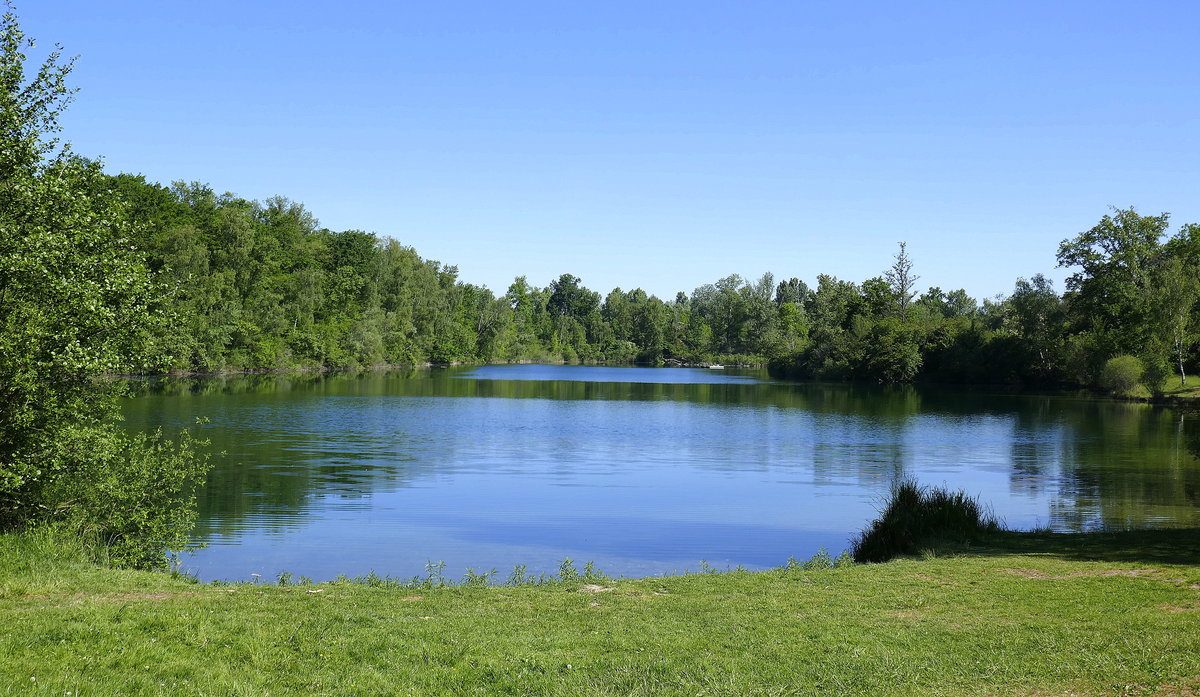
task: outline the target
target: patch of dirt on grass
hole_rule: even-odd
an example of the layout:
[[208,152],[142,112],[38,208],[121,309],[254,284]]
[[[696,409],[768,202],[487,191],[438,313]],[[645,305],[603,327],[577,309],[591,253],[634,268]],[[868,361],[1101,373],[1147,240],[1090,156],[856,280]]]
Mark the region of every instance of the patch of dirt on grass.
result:
[[1200,603],[1191,602],[1175,605],[1159,605],[1160,608],[1172,614],[1200,611]]
[[598,593],[614,591],[616,587],[607,587],[596,584],[585,584],[581,590],[585,592],[594,594]]
[[1200,697],[1200,677],[1185,684],[1179,685],[1163,685],[1150,695],[1150,697]]
[[1180,684],[1164,684],[1152,692],[1148,692],[1149,686],[1142,684],[1128,685],[1115,692],[1078,691],[1071,689],[1060,692],[1050,692],[1038,691],[1017,693],[1022,697],[1132,697],[1136,695],[1147,697],[1200,697],[1200,678]]
[[189,591],[185,592],[137,592],[110,594],[77,593],[63,594],[30,594],[21,596],[20,600],[39,602],[36,608],[45,609],[55,608],[65,606],[76,606],[90,602],[107,603],[120,603],[143,600],[154,601],[164,601],[183,596],[197,596],[201,593]]
[[120,602],[132,600],[155,600],[159,601],[171,599],[177,597],[199,595],[193,592],[172,593],[168,592],[146,593],[134,593],[128,593],[98,596],[89,596],[85,595],[75,596],[79,599],[86,599],[90,598],[102,602]]
[[999,570],[1003,573],[1030,579],[1055,580],[1060,580],[1073,578],[1083,574],[1077,573],[1062,575],[1054,575],[1032,569],[1018,568],[1009,568]]
[[950,587],[956,587],[960,585],[959,583],[943,579],[940,579],[930,575],[922,573],[915,574],[915,578],[919,580],[936,586],[945,588]]
[[670,594],[656,591],[651,592],[625,591],[618,594],[627,597],[642,599],[649,599],[655,597],[666,596]]
[[1152,576],[1160,572],[1156,569],[1112,569],[1089,571],[1078,571],[1065,574],[1050,574],[1035,569],[1019,568],[1000,569],[1004,573],[1030,579],[1053,580],[1064,580],[1085,577],[1127,577],[1136,578]]

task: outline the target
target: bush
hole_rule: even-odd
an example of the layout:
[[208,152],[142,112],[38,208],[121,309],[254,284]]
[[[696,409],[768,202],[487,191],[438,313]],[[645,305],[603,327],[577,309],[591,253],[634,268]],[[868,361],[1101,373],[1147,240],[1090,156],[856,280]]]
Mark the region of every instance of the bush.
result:
[[1112,394],[1124,394],[1130,392],[1138,386],[1143,375],[1144,369],[1142,361],[1135,356],[1127,355],[1121,355],[1108,360],[1103,367],[1100,378],[1101,387]]
[[1163,352],[1151,352],[1141,358],[1144,368],[1140,382],[1154,395],[1161,394],[1164,383],[1170,378],[1176,375],[1174,368]]
[[947,543],[966,543],[974,540],[983,534],[1000,530],[999,523],[989,514],[985,512],[977,500],[960,491],[952,493],[945,489],[920,487],[913,481],[903,481],[894,488],[879,518],[852,541],[852,554],[856,562],[884,562],[898,556],[917,554],[922,548]]
[[47,489],[43,500],[51,511],[84,539],[94,540],[100,544],[106,561],[120,567],[167,569],[166,553],[187,549],[196,511],[195,491],[208,469],[208,458],[196,453],[197,442],[185,430],[177,443],[167,439],[160,433],[129,435],[112,426],[106,426],[79,430],[76,442],[88,448],[86,454],[80,453],[72,476],[56,479]]

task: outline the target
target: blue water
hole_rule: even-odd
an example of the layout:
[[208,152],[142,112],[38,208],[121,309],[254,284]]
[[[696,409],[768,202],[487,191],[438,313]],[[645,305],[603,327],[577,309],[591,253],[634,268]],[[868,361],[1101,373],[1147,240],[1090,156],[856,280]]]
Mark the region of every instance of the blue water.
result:
[[220,455],[202,497],[196,539],[208,546],[181,558],[182,569],[205,579],[272,578],[283,571],[318,579],[369,573],[405,578],[424,573],[427,562],[444,561],[451,576],[496,569],[502,576],[518,564],[550,572],[567,556],[615,575],[637,576],[725,566],[767,567],[826,548],[837,554],[870,519],[888,488],[903,476],[978,493],[1013,527],[1049,525],[1062,529],[1196,523],[1194,493],[1200,467],[1186,444],[1191,427],[1171,412],[1135,405],[994,393],[771,382],[762,372],[706,369],[515,365],[354,375],[264,377],[167,383],[127,402],[130,427],[176,429],[210,419],[200,433]]

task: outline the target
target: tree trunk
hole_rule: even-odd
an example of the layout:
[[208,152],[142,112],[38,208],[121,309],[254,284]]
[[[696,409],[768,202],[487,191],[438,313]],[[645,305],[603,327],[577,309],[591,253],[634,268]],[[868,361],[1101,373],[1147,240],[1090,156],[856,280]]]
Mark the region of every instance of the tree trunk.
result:
[[1181,379],[1181,387],[1186,387],[1186,376],[1184,366],[1184,359],[1183,342],[1180,338],[1176,338],[1176,349],[1179,372]]

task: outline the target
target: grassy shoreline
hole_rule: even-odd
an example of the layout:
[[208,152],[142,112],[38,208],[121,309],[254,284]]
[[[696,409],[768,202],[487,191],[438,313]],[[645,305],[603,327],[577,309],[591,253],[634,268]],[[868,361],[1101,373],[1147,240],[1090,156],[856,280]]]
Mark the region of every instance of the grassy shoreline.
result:
[[217,586],[167,574],[109,569],[91,563],[67,543],[0,535],[0,694],[91,695],[120,694],[253,695],[327,694],[702,695],[734,694],[991,695],[1196,695],[1200,681],[1200,534],[1195,530],[1075,535],[999,533],[980,545],[881,564],[819,569],[794,568],[590,582],[579,579],[539,586],[397,589],[342,582],[297,586]]

